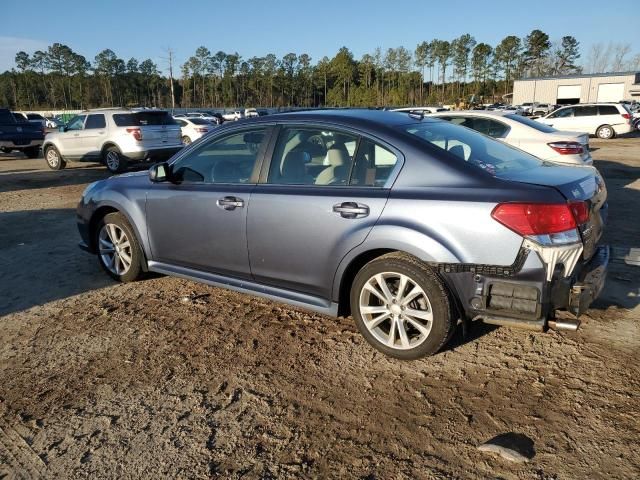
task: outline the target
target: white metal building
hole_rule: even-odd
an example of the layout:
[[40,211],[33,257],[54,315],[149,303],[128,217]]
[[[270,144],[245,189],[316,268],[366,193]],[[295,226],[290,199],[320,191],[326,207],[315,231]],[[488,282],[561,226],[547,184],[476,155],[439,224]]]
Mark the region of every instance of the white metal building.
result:
[[531,102],[557,104],[570,104],[596,102],[618,102],[622,100],[635,100],[640,101],[640,72],[621,72],[617,73],[587,74],[550,77],[529,78],[514,81],[513,104],[519,105],[526,102]]

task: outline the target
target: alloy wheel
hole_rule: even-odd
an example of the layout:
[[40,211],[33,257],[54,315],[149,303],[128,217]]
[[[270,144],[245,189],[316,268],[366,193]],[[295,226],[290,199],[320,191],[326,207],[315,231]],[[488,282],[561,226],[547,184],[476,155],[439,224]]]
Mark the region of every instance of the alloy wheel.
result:
[[46,153],[46,160],[48,164],[51,168],[55,168],[59,165],[60,160],[59,156],[55,149],[51,148],[49,148]]
[[109,169],[113,171],[117,171],[120,165],[120,158],[118,152],[114,151],[115,150],[111,150],[107,152],[106,158],[106,162]]
[[383,272],[370,277],[361,290],[359,298],[359,308],[361,316],[368,331],[381,343],[390,348],[401,350],[412,349],[423,343],[429,336],[433,322],[433,313],[428,296],[421,286],[407,275],[393,272]]
[[99,232],[98,241],[99,252],[101,260],[107,269],[112,273],[120,276],[126,274],[131,266],[132,258],[132,247],[125,231],[117,225],[109,223],[103,226]]

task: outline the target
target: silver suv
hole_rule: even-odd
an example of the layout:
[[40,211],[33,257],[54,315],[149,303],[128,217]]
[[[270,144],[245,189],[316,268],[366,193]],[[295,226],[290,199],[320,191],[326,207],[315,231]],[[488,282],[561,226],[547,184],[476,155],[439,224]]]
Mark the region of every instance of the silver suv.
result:
[[150,270],[275,299],[329,315],[352,315],[363,336],[380,352],[408,360],[436,352],[450,339],[459,319],[543,330],[549,327],[577,329],[577,321],[555,320],[555,310],[568,310],[579,316],[600,293],[606,272],[608,248],[597,246],[606,216],[606,188],[595,167],[558,167],[467,128],[420,115],[364,110],[296,112],[227,123],[164,163],[153,165],[150,170],[104,179],[87,187],[76,211],[83,248],[95,253],[103,269],[118,281],[131,282]]
[[102,161],[111,172],[123,172],[131,161],[166,160],[183,147],[180,127],[166,111],[154,110],[136,112],[124,109],[99,109],[81,113],[72,119],[67,125],[60,127],[58,132],[49,133],[46,137],[43,146],[44,155],[48,166],[54,170],[64,169],[67,161]]

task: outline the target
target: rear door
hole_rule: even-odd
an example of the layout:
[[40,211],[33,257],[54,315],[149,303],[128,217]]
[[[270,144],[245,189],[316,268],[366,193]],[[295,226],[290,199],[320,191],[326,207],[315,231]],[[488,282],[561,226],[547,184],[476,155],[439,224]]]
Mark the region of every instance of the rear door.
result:
[[597,107],[598,111],[598,115],[597,122],[601,125],[621,126],[628,122],[621,114],[617,106],[613,105],[600,105]]
[[598,107],[593,105],[586,105],[584,106],[574,106],[574,119],[575,131],[591,133],[594,134],[598,126]]
[[363,137],[356,133],[325,125],[303,126],[285,125],[280,129],[268,169],[264,166],[260,182],[253,192],[247,220],[247,230],[251,270],[255,280],[270,285],[297,291],[330,300],[333,278],[339,263],[348,252],[363,242],[378,219],[387,201],[389,184],[395,174],[400,155],[390,147]]

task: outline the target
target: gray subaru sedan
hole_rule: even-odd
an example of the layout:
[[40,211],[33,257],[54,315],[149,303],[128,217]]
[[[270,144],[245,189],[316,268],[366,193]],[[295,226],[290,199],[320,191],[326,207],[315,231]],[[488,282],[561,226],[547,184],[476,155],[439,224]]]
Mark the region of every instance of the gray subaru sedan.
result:
[[[458,322],[475,320],[542,331],[551,328],[576,330],[581,315],[602,290],[609,258],[609,248],[598,245],[606,218],[606,186],[594,167],[566,167],[545,163],[519,150],[461,126],[405,113],[364,110],[327,110],[274,115],[224,125],[148,171],[130,173],[89,184],[77,209],[82,248],[96,254],[103,269],[116,280],[130,283],[149,270],[269,298],[329,315],[351,315],[363,336],[375,348],[394,358],[414,359],[437,352],[449,341]],[[556,310],[569,310],[576,319],[555,320]]]

